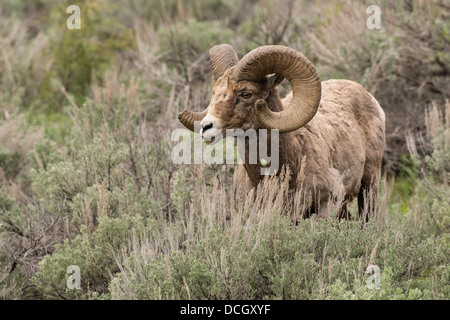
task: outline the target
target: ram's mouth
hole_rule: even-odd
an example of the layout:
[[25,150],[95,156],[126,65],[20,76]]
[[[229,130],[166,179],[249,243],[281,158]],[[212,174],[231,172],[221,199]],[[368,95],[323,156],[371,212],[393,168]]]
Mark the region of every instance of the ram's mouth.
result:
[[202,135],[202,139],[205,144],[209,145],[213,145],[217,143],[221,140],[222,140],[222,136],[214,136],[206,137]]
[[214,144],[221,140],[223,138],[223,134],[221,129],[220,128],[217,124],[213,126],[204,131],[203,127],[200,131],[201,136],[203,141],[207,144]]

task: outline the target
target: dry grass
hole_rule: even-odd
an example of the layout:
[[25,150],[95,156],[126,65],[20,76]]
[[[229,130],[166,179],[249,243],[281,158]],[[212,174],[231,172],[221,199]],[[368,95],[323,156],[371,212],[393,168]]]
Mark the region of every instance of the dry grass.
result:
[[[136,283],[146,283],[150,271],[149,266],[156,261],[162,259],[164,269],[162,273],[167,275],[167,279],[175,277],[171,260],[175,252],[183,252],[187,255],[204,250],[214,252],[214,256],[208,256],[208,262],[220,274],[222,285],[230,287],[229,298],[234,299],[242,293],[246,284],[244,280],[242,284],[230,283],[231,266],[228,257],[242,254],[243,243],[248,254],[248,260],[252,261],[252,256],[258,254],[263,242],[267,242],[267,237],[278,237],[279,227],[291,229],[297,232],[315,232],[324,221],[313,219],[304,219],[308,214],[309,203],[301,189],[294,193],[288,190],[289,181],[284,172],[280,177],[268,176],[261,183],[257,190],[254,189],[243,197],[239,189],[220,182],[216,175],[211,192],[209,187],[200,182],[199,193],[195,193],[185,208],[184,215],[177,218],[171,223],[162,220],[148,232],[140,234],[134,233],[127,248],[114,256],[121,272],[113,278],[111,285],[111,298],[116,299],[142,299],[142,291],[136,291]],[[379,198],[372,201],[378,201],[377,210],[371,221],[371,229],[375,228],[388,241],[386,227],[389,223],[389,204],[393,183],[385,178],[381,181]],[[322,289],[326,287],[326,279],[332,280],[334,263],[347,264],[350,257],[341,252],[341,257],[330,257],[325,246],[318,264],[317,280]],[[358,279],[363,280],[365,266],[374,264],[378,246],[378,241],[374,247],[367,247],[362,259],[365,263],[359,265]],[[154,286],[151,296],[156,299],[176,299],[179,294],[162,292],[160,287]],[[228,245],[215,251],[210,235],[218,233],[220,228],[220,239],[229,239]],[[183,277],[183,284],[189,297],[191,293],[190,285]],[[330,228],[340,228],[335,225],[334,218],[330,218]],[[353,206],[350,210],[356,210],[352,216],[357,217],[357,207]],[[286,225],[284,218],[287,216],[290,223]],[[331,206],[336,214],[339,208]],[[313,242],[305,245],[315,247]],[[360,229],[364,224],[360,219]],[[204,170],[202,165],[199,170]],[[312,263],[316,263],[313,258]]]

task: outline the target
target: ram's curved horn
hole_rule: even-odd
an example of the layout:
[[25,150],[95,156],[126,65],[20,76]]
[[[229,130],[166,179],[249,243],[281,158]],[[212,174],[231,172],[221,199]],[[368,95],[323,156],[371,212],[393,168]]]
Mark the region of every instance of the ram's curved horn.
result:
[[236,82],[244,80],[259,82],[263,80],[266,75],[275,73],[280,74],[289,80],[292,87],[293,95],[292,101],[286,109],[280,112],[274,112],[269,109],[265,100],[258,100],[255,104],[255,115],[258,122],[263,128],[270,129],[277,129],[281,132],[288,132],[293,131],[303,126],[313,118],[317,111],[321,97],[321,85],[319,77],[313,64],[301,53],[293,49],[283,46],[263,46],[253,50],[243,57],[236,66],[233,71],[233,77]]
[[200,112],[196,112],[185,109],[185,110],[181,111],[178,116],[179,121],[188,129],[192,131],[194,131],[194,124],[196,121],[200,121],[206,116],[208,109],[203,110],[205,111]]
[[238,57],[236,53],[232,47],[228,44],[221,44],[213,47],[209,50],[209,59],[212,72],[213,80],[215,82],[231,67],[236,65],[239,61]]
[[[209,56],[210,64],[212,72],[213,82],[216,82],[225,72],[227,70],[231,67],[237,64],[239,60],[237,54],[231,46],[227,44],[221,44],[213,47],[209,50]],[[194,131],[194,121],[200,121],[206,116],[208,109],[207,109],[202,112],[195,112],[188,110],[184,110],[178,114],[178,118],[181,123],[187,128],[192,131]]]

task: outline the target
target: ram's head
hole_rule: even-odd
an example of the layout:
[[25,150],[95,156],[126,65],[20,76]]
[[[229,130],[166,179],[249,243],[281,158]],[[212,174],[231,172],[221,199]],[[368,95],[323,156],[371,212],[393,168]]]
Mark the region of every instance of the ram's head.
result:
[[[227,129],[244,129],[254,128],[277,129],[281,132],[289,132],[304,126],[316,113],[321,98],[321,84],[313,64],[300,52],[284,46],[265,46],[255,49],[247,54],[239,61],[238,56],[230,45],[224,44],[212,47],[209,51],[213,80],[212,96],[208,107],[202,112],[195,112],[188,110],[183,110],[178,117],[181,123],[193,132],[195,122],[200,121],[202,137],[207,141],[221,133],[225,138]],[[293,96],[288,105],[279,110],[270,103],[270,96],[274,92],[279,102],[277,91],[273,90],[284,78],[288,79],[292,87]]]

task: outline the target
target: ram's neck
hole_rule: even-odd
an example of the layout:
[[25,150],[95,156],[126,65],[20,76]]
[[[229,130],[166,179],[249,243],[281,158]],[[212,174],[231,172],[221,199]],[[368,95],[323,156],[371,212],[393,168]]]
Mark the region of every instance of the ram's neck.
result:
[[[261,132],[258,126],[255,126],[258,144],[258,160],[256,164],[251,162],[249,150],[255,149],[256,145],[252,145],[251,139],[246,140],[245,156],[245,160],[243,165],[253,186],[256,187],[258,184],[265,176],[262,172],[261,158],[262,160],[266,154],[265,152],[261,152],[260,148],[262,134],[266,134],[267,138],[267,154],[272,161],[268,163],[264,163],[266,170],[269,168],[278,168],[275,171],[278,176],[281,172],[283,167],[288,166],[291,168],[296,168],[298,164],[299,155],[295,154],[301,150],[299,143],[295,138],[293,133],[278,133],[278,149],[276,146],[272,147],[272,139],[276,139],[273,132],[269,130],[266,132]],[[278,112],[283,109],[277,90],[273,90],[267,100],[268,106],[270,110]],[[297,177],[297,173],[295,170],[291,170],[290,186],[291,188],[295,187]],[[274,157],[278,156],[278,161],[274,161]],[[277,166],[275,162],[278,162]]]
[[[257,186],[264,177],[264,170],[268,172],[268,174],[274,174],[278,175],[281,173],[284,166],[288,166],[291,168],[296,168],[298,158],[293,150],[299,150],[293,145],[296,141],[291,137],[292,133],[279,134],[279,148],[272,149],[271,147],[272,133],[268,133],[267,148],[270,162],[265,162],[265,158],[258,151],[257,163],[252,163],[250,154],[249,153],[253,146],[249,145],[253,142],[245,141],[246,148],[244,164],[243,165],[253,186]],[[297,177],[297,172],[294,170],[290,170],[291,174],[290,187],[294,188]],[[258,133],[258,142],[260,141],[259,132]],[[278,160],[274,159],[278,154]]]

